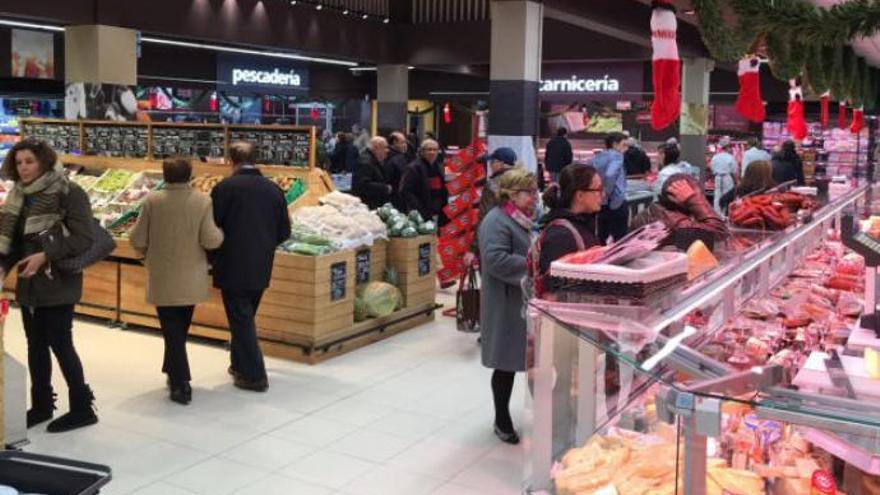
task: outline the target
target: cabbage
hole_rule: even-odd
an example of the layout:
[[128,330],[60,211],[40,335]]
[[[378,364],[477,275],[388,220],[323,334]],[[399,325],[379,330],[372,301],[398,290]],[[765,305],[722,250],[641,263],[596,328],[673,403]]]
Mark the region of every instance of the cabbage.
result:
[[379,317],[388,316],[402,305],[402,296],[400,290],[396,287],[390,284],[383,282],[370,282],[358,290],[356,300],[360,299],[363,303],[366,313],[370,317]]

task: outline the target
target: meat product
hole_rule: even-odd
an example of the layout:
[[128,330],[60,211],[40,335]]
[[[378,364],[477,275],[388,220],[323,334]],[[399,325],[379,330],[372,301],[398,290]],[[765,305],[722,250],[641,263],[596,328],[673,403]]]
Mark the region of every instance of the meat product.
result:
[[864,301],[853,293],[844,293],[841,297],[837,305],[837,314],[846,317],[858,317],[864,311]]
[[570,254],[560,258],[559,262],[574,264],[590,264],[594,263],[604,255],[607,248],[603,246],[596,246],[589,249]]
[[776,317],[780,312],[780,308],[774,302],[767,300],[751,300],[746,306],[743,311],[744,315],[750,318],[764,320]]
[[784,319],[783,324],[785,327],[790,329],[797,328],[805,327],[810,324],[812,320],[808,317],[802,317],[798,317],[788,318]]
[[859,281],[845,276],[835,275],[830,278],[825,284],[826,287],[843,291],[855,292],[862,290]]
[[840,295],[837,291],[820,286],[822,285],[813,284],[810,288],[812,293],[828,301],[832,304],[836,304],[838,300]]

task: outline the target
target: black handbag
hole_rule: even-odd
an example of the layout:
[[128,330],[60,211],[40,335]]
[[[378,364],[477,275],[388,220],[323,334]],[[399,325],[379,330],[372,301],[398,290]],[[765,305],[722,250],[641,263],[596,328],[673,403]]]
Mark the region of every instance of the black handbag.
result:
[[[80,255],[53,261],[50,267],[56,272],[62,275],[73,275],[81,273],[89,267],[105,259],[116,247],[115,241],[108,231],[102,227],[99,221],[93,217],[92,221],[93,235],[93,242],[89,249]],[[68,230],[60,221],[57,227],[51,230],[54,232],[41,235],[41,243],[44,248],[54,241],[54,235],[69,235]]]
[[456,296],[456,320],[457,330],[466,333],[478,333],[480,330],[479,326],[480,318],[480,289],[478,285],[477,269],[471,264],[462,276]]

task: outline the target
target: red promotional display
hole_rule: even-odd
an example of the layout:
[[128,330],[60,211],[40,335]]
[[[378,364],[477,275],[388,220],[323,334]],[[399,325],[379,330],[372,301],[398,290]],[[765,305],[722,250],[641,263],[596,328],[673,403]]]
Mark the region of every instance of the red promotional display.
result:
[[760,59],[751,55],[739,61],[738,70],[739,86],[739,94],[735,106],[738,113],[750,121],[757,123],[761,123],[765,120],[766,114],[765,108],[761,97],[760,84]]
[[653,82],[655,94],[653,103],[651,107],[652,127],[656,130],[666,129],[679,118],[681,103],[681,64],[677,44],[677,19],[671,0],[655,0],[652,5],[651,32],[653,52],[652,60]]
[[447,218],[452,219],[473,208],[474,204],[479,201],[479,194],[476,188],[471,188],[461,194],[453,201],[443,208],[443,211]]
[[804,105],[801,86],[794,80],[790,81],[791,87],[789,92],[790,98],[788,105],[787,119],[787,128],[794,140],[801,141],[807,136],[807,128],[804,111]]

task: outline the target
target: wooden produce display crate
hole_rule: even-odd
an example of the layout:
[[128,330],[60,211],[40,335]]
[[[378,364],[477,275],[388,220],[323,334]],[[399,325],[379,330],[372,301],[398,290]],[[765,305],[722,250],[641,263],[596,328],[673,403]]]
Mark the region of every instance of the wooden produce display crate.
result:
[[365,285],[370,282],[379,281],[383,281],[387,260],[388,241],[382,240],[375,240],[372,246],[355,250],[355,280],[358,287]]
[[398,285],[402,293],[405,307],[410,307],[433,303],[435,299],[437,260],[437,238],[433,235],[424,235],[413,238],[393,238],[388,241],[387,264],[395,269],[398,275]]
[[260,337],[268,340],[301,345],[310,347],[324,341],[337,338],[341,332],[349,332],[354,323],[355,274],[355,253],[349,250],[322,256],[308,256],[293,254],[276,254],[272,278],[269,289],[265,292],[257,317],[257,326]]

